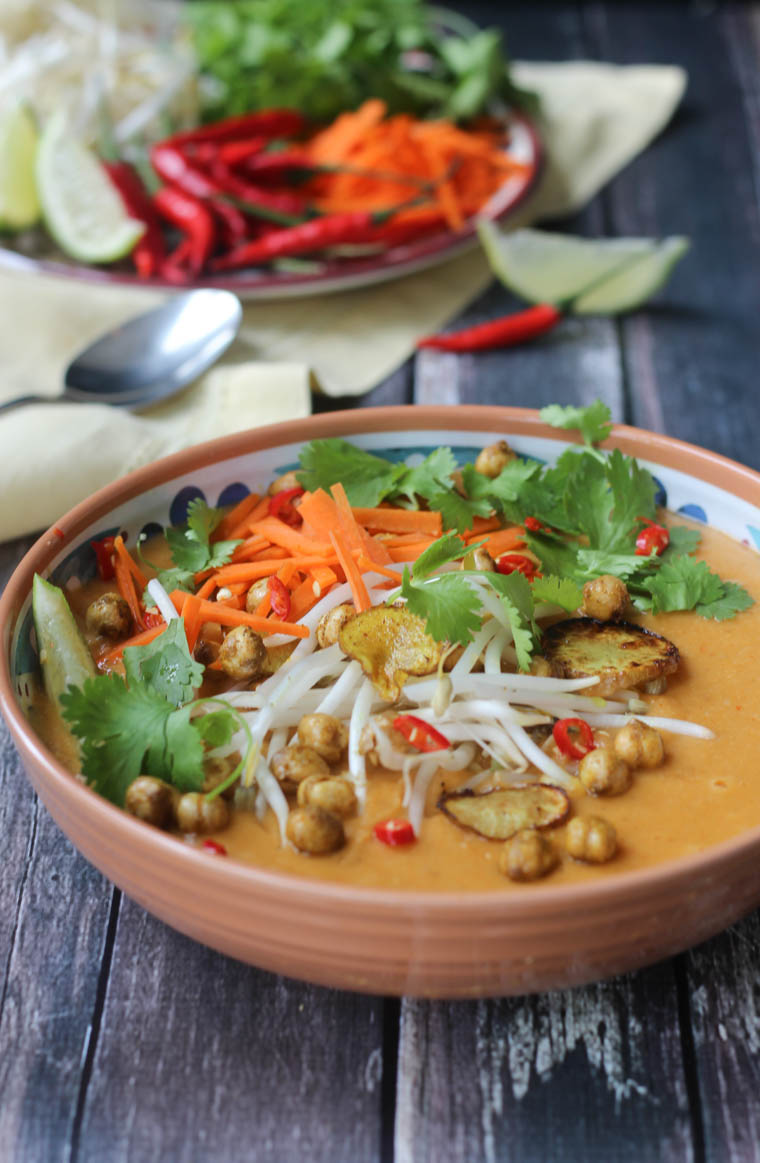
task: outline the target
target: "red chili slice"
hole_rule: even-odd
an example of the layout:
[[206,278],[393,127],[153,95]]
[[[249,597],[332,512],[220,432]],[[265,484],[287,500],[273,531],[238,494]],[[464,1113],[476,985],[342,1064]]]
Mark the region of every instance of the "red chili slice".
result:
[[502,574],[509,574],[518,572],[530,579],[534,577],[538,568],[536,563],[533,559],[521,554],[505,554],[496,561],[496,570]]
[[101,579],[105,581],[115,578],[115,571],[113,562],[114,546],[115,537],[111,535],[102,539],[89,542],[96,556],[98,573]]
[[268,588],[272,610],[278,618],[285,620],[289,617],[291,606],[291,596],[289,591],[281,579],[275,575],[271,575],[268,581]]
[[376,824],[373,829],[373,833],[378,840],[391,847],[402,846],[414,842],[416,838],[412,825],[408,819],[389,819]]
[[[553,727],[553,738],[563,756],[574,759],[581,759],[596,747],[592,730],[588,723],[579,718],[567,718],[556,721]],[[573,737],[570,732],[577,732],[577,738]]]
[[270,516],[278,517],[288,524],[295,524],[299,519],[297,510],[292,502],[297,497],[303,495],[305,491],[300,485],[291,489],[282,490],[270,497],[268,511]]
[[540,531],[543,527],[541,523],[537,518],[530,516],[525,518],[523,523],[526,530],[534,532]]
[[393,722],[393,727],[400,732],[411,745],[421,752],[431,752],[450,749],[450,742],[444,735],[431,725],[416,716],[407,714],[397,716]]
[[669,544],[669,533],[666,527],[651,522],[639,532],[635,544],[635,555],[650,556],[653,552],[659,556]]
[[151,608],[143,612],[143,619],[146,629],[152,628],[157,626],[163,624],[164,620],[163,616],[157,608]]
[[228,854],[226,848],[220,843],[211,839],[205,839],[202,844],[203,850],[211,854],[219,856],[225,856]]

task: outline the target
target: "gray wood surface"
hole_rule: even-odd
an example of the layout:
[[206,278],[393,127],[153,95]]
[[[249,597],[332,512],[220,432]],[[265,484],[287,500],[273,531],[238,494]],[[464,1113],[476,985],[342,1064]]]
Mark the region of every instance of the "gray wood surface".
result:
[[[760,925],[756,916],[672,962],[592,987],[525,998],[452,1004],[366,998],[312,987],[242,966],[177,935],[114,890],[73,851],[31,793],[4,726],[0,725],[0,1153],[2,1161],[241,1160],[324,1163],[567,1163],[652,1160],[743,1163],[760,1157]],[[473,356],[423,352],[363,399],[361,405],[417,402],[529,404],[607,400],[615,417],[690,439],[758,467],[756,394],[760,305],[760,10],[757,5],[686,3],[468,4],[476,20],[504,24],[513,55],[536,59],[591,58],[682,63],[690,70],[690,91],[674,125],[582,214],[561,227],[588,235],[689,233],[693,250],[655,306],[622,321],[574,319],[532,347]],[[495,284],[463,313],[458,326],[491,318],[517,307],[517,301]],[[20,542],[0,547],[0,582],[27,546]],[[316,400],[318,411],[356,402]]]

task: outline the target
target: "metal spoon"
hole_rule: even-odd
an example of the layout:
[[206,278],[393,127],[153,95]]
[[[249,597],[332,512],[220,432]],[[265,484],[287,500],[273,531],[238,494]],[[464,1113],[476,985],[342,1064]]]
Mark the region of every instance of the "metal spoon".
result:
[[238,331],[242,317],[241,301],[228,290],[198,289],[175,295],[163,304],[107,333],[87,348],[70,363],[65,373],[63,393],[56,397],[28,395],[0,403],[0,412],[30,403],[105,403],[133,410],[159,402],[177,392],[213,364],[231,343]]

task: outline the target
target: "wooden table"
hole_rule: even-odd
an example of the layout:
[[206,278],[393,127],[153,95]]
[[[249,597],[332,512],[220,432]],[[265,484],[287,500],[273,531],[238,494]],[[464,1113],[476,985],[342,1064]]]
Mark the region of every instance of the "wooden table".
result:
[[[449,1004],[357,996],[304,985],[235,963],[176,934],[120,894],[74,852],[33,796],[5,732],[0,780],[0,1158],[16,1163],[203,1160],[268,1163],[454,1163],[703,1160],[746,1162],[760,1156],[760,926],[755,915],[704,946],[648,970],[583,989],[515,999]],[[690,440],[760,468],[756,431],[760,304],[760,6],[692,3],[525,4],[468,7],[479,21],[504,20],[514,55],[532,59],[587,57],[623,62],[679,62],[690,71],[690,90],[673,127],[567,227],[584,234],[690,234],[694,248],[655,307],[622,320],[587,319],[568,322],[552,337],[524,350],[476,356],[425,354],[405,365],[360,404],[466,402],[534,405],[607,400],[615,417]],[[495,317],[516,304],[495,285],[465,312],[462,323]],[[2,547],[4,577],[31,541]]]

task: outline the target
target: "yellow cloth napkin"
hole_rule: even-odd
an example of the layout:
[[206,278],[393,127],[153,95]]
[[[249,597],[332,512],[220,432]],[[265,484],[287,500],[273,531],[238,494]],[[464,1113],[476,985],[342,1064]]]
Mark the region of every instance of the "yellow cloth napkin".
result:
[[[492,277],[479,250],[474,250],[439,267],[375,287],[289,301],[247,304],[239,337],[221,364],[172,401],[136,415],[97,405],[33,405],[0,416],[0,539],[13,537],[48,524],[99,487],[156,457],[229,432],[309,414],[309,376],[329,395],[361,394],[382,380],[410,355],[419,336],[436,330],[486,287]],[[667,66],[611,66],[592,62],[516,65],[517,81],[538,91],[542,105],[539,127],[547,158],[539,188],[510,222],[516,226],[567,214],[581,207],[597,190],[645,147],[669,120],[683,93],[687,77],[681,69]],[[69,358],[101,332],[161,301],[161,293],[132,288],[94,286],[4,271],[0,275],[0,400],[27,393],[58,394]]]

